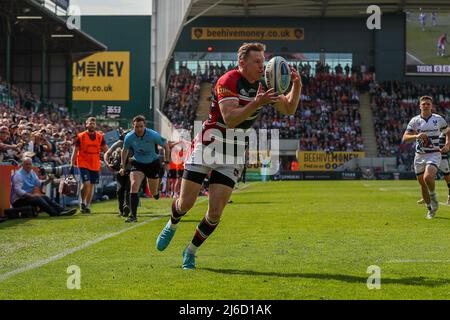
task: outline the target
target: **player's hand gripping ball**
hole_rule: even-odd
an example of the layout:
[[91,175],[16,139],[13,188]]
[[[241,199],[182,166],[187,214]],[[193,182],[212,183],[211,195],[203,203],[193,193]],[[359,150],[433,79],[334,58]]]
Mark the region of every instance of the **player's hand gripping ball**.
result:
[[428,136],[424,135],[422,136],[418,139],[420,144],[421,144],[422,147],[429,147],[429,143],[430,144]]
[[291,78],[291,70],[288,64],[285,59],[279,56],[275,56],[269,61],[266,67],[264,75],[265,75],[265,81],[268,88],[274,88],[274,91],[278,94],[284,94],[290,86]]

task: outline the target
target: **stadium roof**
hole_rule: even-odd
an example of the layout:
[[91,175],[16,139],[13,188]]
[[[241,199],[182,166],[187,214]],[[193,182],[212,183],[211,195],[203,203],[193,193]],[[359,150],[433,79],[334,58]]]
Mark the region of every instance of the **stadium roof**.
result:
[[450,10],[450,0],[379,0],[375,1],[371,0],[279,0],[275,1],[271,0],[194,0],[188,17],[211,16],[239,16],[250,17],[273,16],[306,17],[349,17],[367,15],[366,10],[368,6],[375,4],[380,6],[382,13],[388,13],[401,12],[405,10],[419,10],[420,7],[424,10]]
[[10,20],[12,36],[18,36],[28,34],[34,35],[40,39],[42,35],[46,35],[47,43],[47,48],[49,52],[72,52],[70,53],[105,51],[107,47],[87,34],[80,30],[75,29],[69,30],[64,19],[42,5],[40,1],[32,0],[0,0],[0,20]]

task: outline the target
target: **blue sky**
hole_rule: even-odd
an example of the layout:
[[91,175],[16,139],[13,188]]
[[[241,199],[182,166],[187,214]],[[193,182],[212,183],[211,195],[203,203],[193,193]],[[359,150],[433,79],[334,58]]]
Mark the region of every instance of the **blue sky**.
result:
[[81,10],[81,15],[151,15],[151,6],[152,0],[70,0],[70,4],[79,6]]

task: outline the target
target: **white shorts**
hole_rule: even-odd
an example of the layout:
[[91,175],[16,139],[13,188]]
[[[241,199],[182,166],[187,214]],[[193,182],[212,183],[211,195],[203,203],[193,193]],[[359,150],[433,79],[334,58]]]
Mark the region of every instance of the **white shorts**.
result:
[[421,154],[416,153],[415,155],[414,162],[414,166],[415,174],[418,176],[424,173],[425,169],[427,165],[432,165],[439,169],[441,161],[441,153],[439,152],[435,152],[431,153]]
[[441,159],[441,160],[440,164],[439,169],[442,174],[446,176],[450,174],[449,158],[445,159]]
[[215,159],[205,156],[210,154],[210,152],[205,152],[206,147],[201,143],[200,139],[196,138],[192,143],[191,150],[185,163],[185,171],[191,171],[203,174],[207,174],[211,171],[215,171],[225,176],[230,179],[236,184],[241,174],[244,167],[244,157],[242,157],[242,164],[236,161],[236,157],[233,161],[238,163],[228,163],[225,161],[219,161],[222,160],[226,160],[224,156],[218,153],[217,162],[213,161]]
[[445,52],[445,44],[442,44],[438,43],[437,45],[437,49],[440,50],[444,50]]

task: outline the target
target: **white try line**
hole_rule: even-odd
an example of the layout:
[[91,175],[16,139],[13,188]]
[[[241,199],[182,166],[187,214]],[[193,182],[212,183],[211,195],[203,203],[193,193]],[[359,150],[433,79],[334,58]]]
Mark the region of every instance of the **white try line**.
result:
[[408,52],[405,53],[414,60],[415,60],[421,64],[424,64],[421,60],[416,57]]
[[[90,240],[83,244],[74,248],[69,249],[62,252],[54,256],[36,262],[19,268],[6,273],[0,275],[0,282],[21,273],[35,269],[50,263],[61,259],[71,254],[84,249],[108,239],[112,238],[147,224],[151,222],[168,216],[166,215],[162,215],[143,222],[139,223],[116,232],[107,234],[93,240]],[[245,186],[235,191],[238,192],[245,189],[250,186],[250,182],[249,184],[245,184]],[[198,204],[208,200],[208,197],[206,197],[196,202]]]

